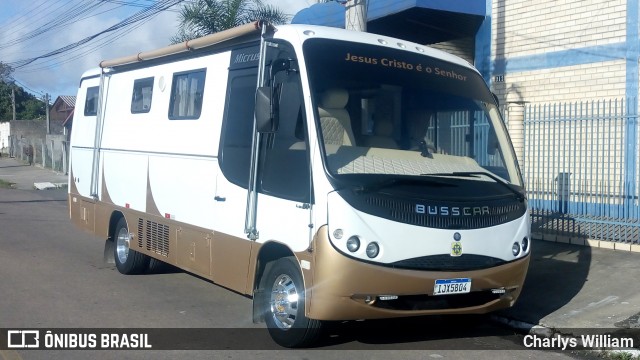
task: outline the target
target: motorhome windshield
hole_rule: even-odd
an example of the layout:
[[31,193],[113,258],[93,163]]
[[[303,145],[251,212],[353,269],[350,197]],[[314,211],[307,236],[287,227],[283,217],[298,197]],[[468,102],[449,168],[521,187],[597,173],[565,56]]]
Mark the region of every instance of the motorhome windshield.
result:
[[[481,77],[471,69],[414,52],[385,47],[331,40],[313,39],[305,43],[304,50],[311,86],[317,109],[317,121],[320,137],[324,145],[325,166],[335,179],[352,174],[363,174],[442,177],[447,175],[472,181],[502,181],[513,185],[522,186],[513,151],[494,100]],[[489,173],[490,176],[462,176],[470,173]]]

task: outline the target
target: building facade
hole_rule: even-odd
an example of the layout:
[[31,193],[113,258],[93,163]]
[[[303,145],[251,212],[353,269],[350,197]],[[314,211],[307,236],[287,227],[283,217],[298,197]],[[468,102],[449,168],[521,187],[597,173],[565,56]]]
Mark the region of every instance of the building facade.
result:
[[[449,51],[466,59],[476,66],[502,102],[539,103],[611,98],[632,98],[638,95],[638,59],[640,55],[638,28],[639,0],[469,0],[461,1],[427,0],[396,1],[384,0],[368,0],[368,31],[405,39]],[[330,2],[311,6],[295,15],[292,22],[344,27],[346,5]]]
[[[605,240],[623,248],[640,243],[640,183],[638,109],[640,41],[639,29],[639,0],[367,0],[367,32],[397,37],[444,50],[464,58],[476,67],[499,99],[525,180],[534,217],[534,226],[577,243]],[[342,5],[335,2],[316,4],[297,13],[292,22],[344,27],[345,11],[354,1]],[[562,218],[570,219],[573,228],[566,230]]]

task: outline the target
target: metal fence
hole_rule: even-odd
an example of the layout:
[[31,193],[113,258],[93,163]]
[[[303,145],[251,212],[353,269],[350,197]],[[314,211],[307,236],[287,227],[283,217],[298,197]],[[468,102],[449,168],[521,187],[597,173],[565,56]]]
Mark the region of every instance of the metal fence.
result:
[[640,204],[638,200],[639,178],[638,160],[640,147],[638,142],[637,99],[627,99],[526,106],[524,114],[524,151],[522,164],[532,216],[532,231],[537,233],[558,235],[573,239],[587,239],[604,240],[622,243],[640,243]]
[[53,140],[48,141],[38,138],[18,138],[13,135],[9,137],[8,155],[31,165],[36,165],[51,169],[65,174],[68,173],[69,155],[69,145],[67,141]]

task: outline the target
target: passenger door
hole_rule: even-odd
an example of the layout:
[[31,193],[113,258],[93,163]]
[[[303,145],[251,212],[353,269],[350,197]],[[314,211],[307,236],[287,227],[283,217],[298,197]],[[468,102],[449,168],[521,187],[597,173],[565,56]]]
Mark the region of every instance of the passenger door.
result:
[[308,247],[311,234],[311,206],[312,202],[309,144],[307,133],[302,91],[298,71],[289,71],[277,76],[272,87],[276,89],[274,101],[278,101],[279,124],[276,132],[261,134],[260,157],[258,176],[258,188],[259,192],[256,223],[261,242],[271,240],[286,243],[293,251],[302,251]]

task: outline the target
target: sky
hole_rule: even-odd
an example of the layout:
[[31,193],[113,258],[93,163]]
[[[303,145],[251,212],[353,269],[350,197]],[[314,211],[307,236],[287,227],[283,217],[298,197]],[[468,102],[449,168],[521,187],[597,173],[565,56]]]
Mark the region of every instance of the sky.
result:
[[[60,95],[76,95],[80,77],[85,70],[97,67],[100,61],[129,55],[169,45],[171,37],[177,32],[178,26],[177,16],[181,5],[176,5],[145,19],[111,32],[105,33],[90,40],[75,49],[58,52],[73,44],[100,33],[132,16],[142,17],[139,12],[152,5],[178,3],[178,0],[0,0],[0,62],[11,64],[15,69],[13,76],[17,84],[40,99],[47,93],[51,98],[51,103]],[[262,0],[266,3],[277,6],[292,17],[300,10],[315,4],[316,0]],[[45,58],[39,58],[43,55],[53,55]],[[39,59],[26,63],[35,58]]]

